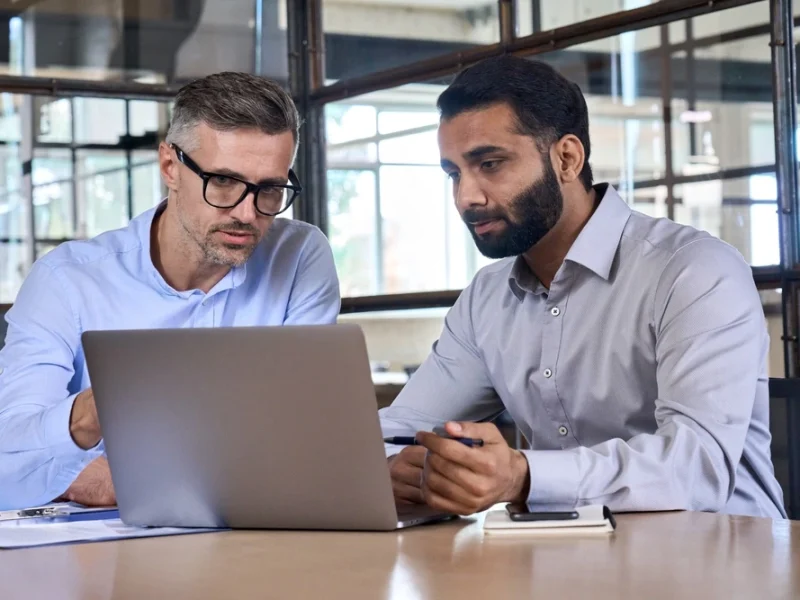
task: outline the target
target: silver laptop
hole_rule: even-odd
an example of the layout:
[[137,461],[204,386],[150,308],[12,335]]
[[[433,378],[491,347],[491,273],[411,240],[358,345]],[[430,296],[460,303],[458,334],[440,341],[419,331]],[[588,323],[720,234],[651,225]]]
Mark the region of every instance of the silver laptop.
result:
[[352,530],[392,530],[451,517],[422,506],[395,507],[364,338],[358,325],[343,324],[327,326],[177,329],[84,332],[82,339],[122,521],[137,526],[158,526]]

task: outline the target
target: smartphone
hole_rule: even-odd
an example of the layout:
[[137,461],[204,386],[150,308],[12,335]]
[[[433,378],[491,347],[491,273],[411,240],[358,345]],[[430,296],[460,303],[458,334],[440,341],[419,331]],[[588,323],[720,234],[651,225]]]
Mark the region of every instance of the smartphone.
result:
[[536,521],[559,520],[571,520],[578,519],[579,516],[577,511],[551,512],[544,512],[530,511],[528,507],[524,504],[507,504],[506,509],[511,520],[516,521]]

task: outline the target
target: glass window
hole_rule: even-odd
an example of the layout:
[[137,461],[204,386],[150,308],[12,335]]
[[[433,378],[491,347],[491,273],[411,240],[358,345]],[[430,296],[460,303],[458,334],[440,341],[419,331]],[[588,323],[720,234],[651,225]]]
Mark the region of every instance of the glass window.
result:
[[15,242],[10,243],[0,242],[0,304],[8,304],[13,302],[28,271],[31,263],[30,250],[28,244]]
[[[769,21],[767,2],[759,3],[671,24],[668,39],[663,40],[660,26],[626,33],[533,57],[549,63],[582,88],[588,105],[592,148],[591,162],[596,180],[612,182],[633,208],[655,217],[674,217],[677,221],[703,229],[734,245],[755,267],[778,263],[778,228],[774,172],[774,147],[769,46],[762,30],[751,25]],[[442,85],[413,84],[370,94],[326,107],[330,169],[342,171],[362,170],[377,174],[376,270],[378,294],[463,287],[488,260],[480,256],[454,208],[446,181],[438,168],[436,100]],[[634,2],[598,2],[580,14],[563,11],[562,24],[642,5]],[[672,141],[671,166],[675,180],[671,190],[666,186],[668,133]],[[669,45],[671,85],[663,87],[665,40]],[[673,112],[669,129],[665,129],[665,99]],[[754,171],[731,177],[725,170],[744,167]],[[329,182],[329,194],[336,194],[341,182]]]
[[32,166],[33,199],[35,231],[37,238],[56,239],[70,238],[75,236],[75,207],[73,201],[73,167],[72,156],[69,150],[43,148],[35,150]]
[[709,232],[736,247],[753,266],[765,266],[778,264],[780,260],[776,185],[774,173],[735,179],[702,181],[675,186],[675,221]]
[[74,106],[75,132],[75,142],[83,144],[91,143],[96,144],[120,144],[120,138],[126,134],[127,130],[126,101],[121,99],[89,98],[78,97],[73,100]]
[[375,163],[377,155],[377,145],[373,139],[377,132],[377,110],[375,106],[342,103],[327,105],[325,110],[327,149],[327,160],[330,165],[342,164]]
[[166,195],[162,183],[158,161],[158,153],[154,151],[137,151],[133,153],[131,175],[133,212],[132,216],[134,217],[159,204]]
[[347,103],[331,104],[326,107],[326,127],[328,134],[328,170],[329,234],[341,280],[343,296],[430,291],[446,288],[457,289],[464,287],[480,267],[490,262],[479,255],[453,204],[450,182],[440,168],[436,133],[439,117],[434,103],[443,87],[431,85],[409,85],[364,96]]
[[[768,34],[748,35],[753,25],[769,25],[769,10],[767,1],[753,4],[692,19],[692,38],[684,38],[682,49],[672,55],[673,172],[678,176],[713,175],[723,170],[750,166],[771,165],[775,163],[773,124],[771,58]],[[735,39],[720,44],[716,41],[722,31]],[[743,30],[741,38],[731,29]]]
[[447,200],[449,189],[446,177],[439,167],[419,166],[382,166],[380,170],[381,214],[383,240],[384,272],[383,293],[401,293],[411,291],[424,291],[440,289],[445,286],[447,279],[447,222],[446,211],[449,207]]
[[518,35],[523,36],[538,32],[565,26],[621,11],[639,8],[643,6],[655,3],[659,0],[566,0],[517,0],[517,13]]
[[0,93],[0,142],[21,142],[21,122],[20,113],[22,98],[21,96],[5,93]]
[[72,100],[68,98],[57,99],[37,96],[32,99],[34,117],[33,122],[37,142],[44,143],[69,143],[73,141],[73,119]]
[[[151,83],[179,82],[226,70],[253,72],[256,65],[256,0],[184,0],[172,2],[105,0],[82,0],[78,3],[59,0],[40,0],[21,3],[25,8],[9,20],[10,59],[7,64],[12,72],[35,76],[78,79],[136,80]],[[286,30],[279,26],[279,0],[263,0],[263,20],[259,25],[264,43],[260,68],[264,74],[286,77]]]
[[29,231],[27,222],[28,208],[28,204],[27,200],[20,191],[5,191],[0,194],[0,240],[7,241],[23,241],[29,237]]
[[139,137],[155,134],[161,139],[165,137],[169,125],[168,104],[159,102],[134,100],[130,100],[128,104],[130,123],[129,135]]
[[21,185],[21,162],[19,154],[19,146],[15,144],[0,145],[0,239],[22,238],[28,235],[29,231],[27,223],[28,203],[22,194]]
[[[66,240],[93,237],[107,231],[125,226],[131,217],[157,204],[164,196],[158,163],[157,144],[164,134],[168,123],[169,103],[106,98],[55,98],[0,94],[0,244],[4,244],[0,268],[0,291],[8,301],[12,300],[18,286],[17,273],[26,274],[34,253],[37,258]],[[30,192],[23,173],[27,173],[26,166],[30,169]]]
[[78,229],[78,237],[93,237],[106,231],[123,227],[128,221],[128,187],[127,160],[124,152],[116,151],[77,151],[76,156],[77,175],[76,180],[76,189],[80,222]]
[[323,0],[323,27],[325,34],[326,77],[331,80],[347,79],[416,62],[474,46],[495,43],[500,40],[498,6],[497,0],[373,0],[354,2],[350,0]]
[[376,226],[376,175],[374,171],[340,170],[330,169],[327,174],[328,194],[328,234],[339,276],[342,297],[352,296],[373,295],[378,293],[380,280],[379,265],[381,249],[378,242],[378,230]]

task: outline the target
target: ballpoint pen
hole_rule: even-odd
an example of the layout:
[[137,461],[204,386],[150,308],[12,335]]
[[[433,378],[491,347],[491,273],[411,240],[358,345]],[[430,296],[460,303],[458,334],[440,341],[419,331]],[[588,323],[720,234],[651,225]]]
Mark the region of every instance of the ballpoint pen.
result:
[[[409,436],[394,436],[383,438],[384,443],[399,445],[421,445],[416,439],[415,437]],[[449,436],[440,436],[451,440],[456,441],[470,447],[482,447],[484,443],[483,439],[469,438],[460,438]]]

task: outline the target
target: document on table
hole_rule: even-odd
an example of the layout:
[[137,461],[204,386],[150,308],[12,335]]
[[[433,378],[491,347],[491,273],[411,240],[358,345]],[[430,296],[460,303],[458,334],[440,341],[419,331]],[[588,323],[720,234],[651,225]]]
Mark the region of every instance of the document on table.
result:
[[33,520],[7,521],[0,523],[0,549],[11,549],[71,543],[107,541],[134,538],[167,536],[224,531],[223,529],[204,529],[163,527],[145,528],[125,525],[119,518],[94,520],[68,520],[43,518]]

